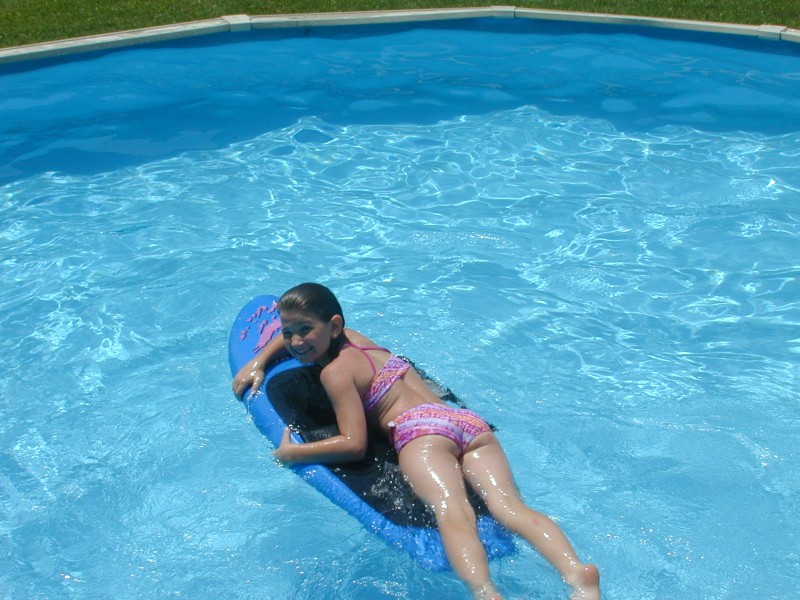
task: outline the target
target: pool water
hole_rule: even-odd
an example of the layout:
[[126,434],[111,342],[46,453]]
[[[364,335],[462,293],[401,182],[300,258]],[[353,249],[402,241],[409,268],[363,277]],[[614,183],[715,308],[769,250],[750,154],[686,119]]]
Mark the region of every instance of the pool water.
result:
[[[310,30],[198,39],[5,68],[0,77],[0,357],[0,596],[11,598],[464,598],[464,588],[452,573],[431,573],[386,545],[271,458],[271,449],[230,393],[225,341],[233,318],[247,300],[309,279],[329,284],[342,299],[349,323],[417,362],[495,424],[528,502],[559,520],[583,558],[601,566],[608,599],[785,598],[797,591],[798,547],[800,316],[800,55],[784,45],[683,34],[667,40],[636,29],[479,21],[452,25]],[[509,598],[565,598],[565,588],[541,558],[520,543],[517,555],[492,563],[493,575]]]

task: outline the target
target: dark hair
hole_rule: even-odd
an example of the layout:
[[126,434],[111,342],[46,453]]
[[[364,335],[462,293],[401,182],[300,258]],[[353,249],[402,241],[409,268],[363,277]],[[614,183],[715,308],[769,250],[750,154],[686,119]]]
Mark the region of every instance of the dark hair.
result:
[[[327,323],[336,315],[341,316],[343,329],[345,321],[342,308],[337,298],[330,289],[321,284],[309,282],[298,285],[285,292],[279,300],[279,312],[286,311],[303,311],[312,313],[321,320]],[[329,353],[332,357],[337,356],[341,347],[347,340],[343,330],[341,334],[331,342]]]

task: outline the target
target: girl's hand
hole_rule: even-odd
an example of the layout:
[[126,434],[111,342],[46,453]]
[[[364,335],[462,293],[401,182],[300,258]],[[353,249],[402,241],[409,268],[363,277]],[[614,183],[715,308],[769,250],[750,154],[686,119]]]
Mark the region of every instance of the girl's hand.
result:
[[279,447],[274,452],[274,456],[282,465],[288,465],[293,462],[290,457],[292,453],[292,449],[294,445],[291,440],[291,432],[289,427],[286,427],[283,432],[282,439]]
[[251,394],[256,392],[259,388],[264,379],[265,375],[264,369],[260,367],[258,361],[246,364],[236,375],[232,382],[232,389],[237,398],[242,399],[243,394],[248,388],[252,390]]

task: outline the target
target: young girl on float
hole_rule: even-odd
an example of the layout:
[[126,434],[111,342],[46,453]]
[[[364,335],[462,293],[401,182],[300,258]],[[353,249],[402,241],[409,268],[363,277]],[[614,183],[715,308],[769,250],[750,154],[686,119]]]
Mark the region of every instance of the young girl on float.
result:
[[409,363],[352,329],[346,329],[342,308],[333,293],[321,284],[305,283],[288,290],[278,302],[283,334],[276,337],[234,377],[232,389],[239,398],[248,388],[258,389],[264,378],[267,365],[287,352],[303,363],[316,363],[322,367],[320,378],[334,410],[340,435],[309,443],[292,443],[288,428],[274,456],[282,463],[336,463],[362,460],[367,448],[367,419],[373,420],[389,438],[398,455],[399,467],[417,495],[432,508],[449,562],[459,577],[469,586],[475,599],[496,600],[503,598],[490,580],[487,556],[477,534],[476,516],[467,498],[467,483],[480,495],[497,521],[529,542],[556,568],[566,583],[572,587],[572,598],[599,600],[599,572],[594,565],[581,563],[561,529],[548,517],[524,505],[503,450],[487,423],[474,412],[445,405],[427,386]]

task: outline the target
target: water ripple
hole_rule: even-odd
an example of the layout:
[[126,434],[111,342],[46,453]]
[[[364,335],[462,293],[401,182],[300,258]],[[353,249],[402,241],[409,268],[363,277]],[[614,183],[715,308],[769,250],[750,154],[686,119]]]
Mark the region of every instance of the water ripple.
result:
[[[716,571],[739,570],[753,555],[783,557],[792,548],[779,515],[791,510],[798,477],[795,458],[800,306],[796,160],[800,134],[708,133],[681,126],[632,135],[599,118],[562,117],[529,106],[428,124],[342,125],[311,117],[219,150],[203,150],[93,176],[45,174],[5,185],[0,206],[0,352],[7,369],[0,378],[4,418],[0,428],[4,526],[11,547],[30,567],[9,567],[17,589],[61,590],[66,584],[127,593],[114,580],[144,591],[164,579],[172,591],[199,589],[190,560],[212,573],[235,562],[257,581],[313,594],[331,583],[326,566],[340,551],[318,559],[290,532],[320,518],[332,547],[363,553],[363,561],[345,561],[353,597],[359,588],[422,597],[426,583],[408,580],[400,557],[386,567],[396,578],[374,581],[357,566],[384,558],[384,548],[344,520],[332,527],[319,499],[282,471],[263,479],[267,449],[225,392],[228,378],[223,345],[231,317],[245,299],[308,279],[327,281],[341,294],[350,321],[419,361],[497,424],[524,488],[568,527],[577,544],[606,562],[625,565],[615,575],[641,597],[724,585]],[[530,556],[503,567],[508,590],[528,581]],[[736,553],[742,522],[756,514],[760,534],[749,549]],[[299,517],[284,508],[287,494],[312,508]],[[93,540],[99,540],[106,562],[85,561]]]

